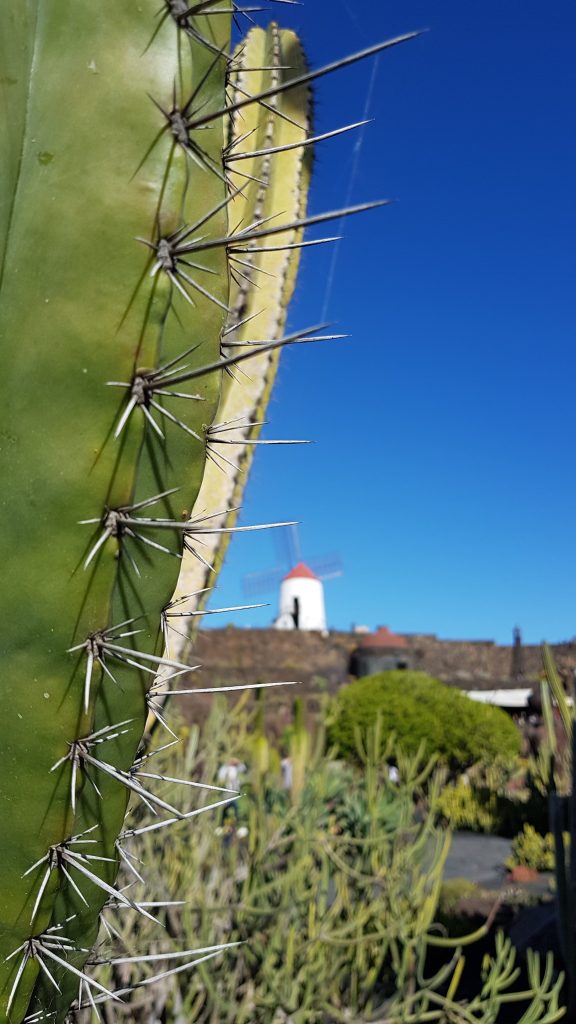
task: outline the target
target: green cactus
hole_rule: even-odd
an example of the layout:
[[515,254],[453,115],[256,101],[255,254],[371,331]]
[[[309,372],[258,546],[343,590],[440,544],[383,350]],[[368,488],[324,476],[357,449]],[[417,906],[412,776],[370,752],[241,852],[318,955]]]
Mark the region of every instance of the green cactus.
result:
[[563,681],[558,671],[550,648],[545,644],[543,648],[543,661],[545,676],[541,686],[543,714],[546,736],[540,754],[546,769],[542,776],[548,793],[549,809],[549,825],[553,840],[554,867],[556,886],[556,925],[567,978],[567,1007],[566,1020],[573,1024],[576,1020],[576,730],[576,686],[573,678],[568,686],[572,692],[566,693]]
[[[268,106],[248,108],[241,119],[231,119],[225,163],[234,195],[229,208],[234,223],[251,224],[281,209],[287,221],[299,221],[305,216],[312,161],[310,130],[310,90],[306,84],[275,97]],[[278,367],[280,348],[254,355],[248,373],[230,373],[224,376],[216,421],[226,427],[212,432],[212,455],[207,464],[194,512],[200,516],[206,508],[223,510],[212,522],[224,530],[235,527],[242,495],[257,444],[265,443],[258,438]],[[221,343],[224,357],[254,339],[279,340],[284,329],[288,304],[295,286],[303,229],[294,229],[278,244],[273,238],[268,245],[258,247],[254,241],[231,255],[230,318]],[[247,89],[258,93],[306,72],[306,63],[296,34],[271,25],[267,31],[254,27],[234,53],[230,82],[233,101],[243,98]],[[193,635],[198,613],[207,601],[215,575],[222,564],[231,534],[225,531],[205,537],[201,560],[185,554],[175,597],[183,614],[169,639],[175,657],[184,657]],[[187,631],[181,627],[187,614],[192,627]],[[247,73],[246,68],[262,68],[257,72]]]
[[[228,299],[225,249],[217,245],[202,254],[202,271],[185,265],[183,227],[210,218],[211,234],[226,236],[226,182],[206,166],[219,167],[224,135],[220,118],[209,132],[177,140],[172,129],[186,107],[218,110],[224,102],[224,61],[218,52],[228,44],[229,18],[199,19],[200,32],[211,32],[210,48],[180,30],[171,17],[153,39],[153,4],[121,10],[113,1],[98,4],[28,3],[28,23],[15,3],[2,6],[2,40],[10,38],[13,22],[29,44],[28,90],[19,104],[6,103],[10,132],[21,137],[14,177],[2,183],[6,227],[0,317],[6,364],[2,380],[2,468],[7,487],[3,509],[4,596],[2,622],[4,729],[2,791],[1,1013],[18,1022],[28,1009],[66,1007],[78,989],[77,970],[87,956],[73,947],[90,947],[96,939],[99,913],[117,872],[117,841],[131,790],[141,788],[133,769],[157,658],[160,612],[171,597],[182,539],[193,544],[193,530],[180,530],[182,510],[192,506],[205,466],[203,424],[212,420],[218,396],[217,374],[198,379],[198,401],[159,397],[165,378],[139,371],[181,360],[183,349],[195,346],[195,368],[215,362]],[[86,846],[69,838],[86,833],[96,842]],[[87,850],[110,860],[79,860]],[[47,928],[65,926],[50,944]],[[128,382],[129,387],[105,387],[111,379]]]
[[[260,92],[242,91],[242,70],[229,58],[231,9],[211,0],[165,0],[159,12],[156,0],[119,5],[116,0],[5,0],[0,9],[2,115],[0,129],[6,168],[0,183],[0,336],[3,341],[0,422],[2,480],[2,695],[4,715],[0,785],[2,885],[0,891],[0,1020],[62,1020],[73,1000],[110,996],[85,980],[82,968],[97,937],[101,908],[110,897],[148,917],[150,912],[113,887],[130,831],[121,831],[130,795],[159,811],[158,825],[184,814],[157,794],[139,750],[147,710],[162,714],[155,698],[166,692],[169,677],[188,667],[162,657],[163,632],[183,549],[193,551],[215,528],[212,507],[192,521],[213,437],[224,370],[256,356],[271,358],[286,343],[310,338],[310,331],[280,341],[266,320],[262,348],[231,349],[241,293],[230,295],[229,280],[239,249],[299,243],[302,228],[329,220],[334,213],[305,219],[300,198],[290,217],[236,227],[228,178],[239,180],[228,125],[240,111],[268,110],[282,96],[306,92],[310,80],[412,37],[400,37],[311,73],[260,81]],[[279,326],[294,269],[284,275],[274,321]],[[274,30],[266,39],[255,34],[250,44],[273,50],[281,36]]]

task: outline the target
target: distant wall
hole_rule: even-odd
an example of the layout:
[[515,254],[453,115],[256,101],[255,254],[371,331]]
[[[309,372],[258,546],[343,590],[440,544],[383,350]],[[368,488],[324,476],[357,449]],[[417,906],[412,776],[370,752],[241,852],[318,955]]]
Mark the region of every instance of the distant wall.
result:
[[[267,694],[267,702],[274,708],[280,723],[285,715],[289,720],[291,702],[296,693],[308,696],[312,711],[325,694],[334,694],[340,686],[350,680],[349,670],[351,653],[362,637],[352,633],[335,632],[324,638],[318,633],[282,631],[271,629],[251,630],[229,627],[225,629],[207,629],[198,636],[193,655],[203,667],[190,678],[191,685],[211,686],[258,682],[299,681],[302,685],[297,688],[279,688]],[[429,673],[450,685],[465,689],[486,689],[533,685],[537,683],[541,667],[541,648],[536,645],[521,647],[523,675],[512,680],[512,646],[501,646],[489,641],[460,641],[442,640],[432,634],[406,635],[408,656],[411,667]],[[560,670],[567,674],[576,669],[576,642],[552,646]],[[193,708],[184,697],[186,717],[201,719],[210,700],[193,697]]]

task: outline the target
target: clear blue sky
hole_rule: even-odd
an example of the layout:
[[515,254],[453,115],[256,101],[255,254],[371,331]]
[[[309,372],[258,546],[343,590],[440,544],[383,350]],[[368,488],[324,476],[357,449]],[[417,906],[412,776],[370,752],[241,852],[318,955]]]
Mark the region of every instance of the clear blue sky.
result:
[[[507,640],[518,623],[527,641],[558,640],[576,635],[575,581],[576,547],[574,280],[576,224],[575,187],[576,7],[569,1],[510,0],[475,4],[452,0],[398,0],[369,4],[346,0],[308,0],[304,7],[277,7],[277,18],[300,32],[313,67],[403,31],[428,27],[429,33],[380,57],[369,115],[377,120],[364,133],[352,202],[391,196],[396,205],[347,222],[329,298],[329,318],[354,335],[350,341],[286,351],[270,411],[268,436],[314,438],[318,444],[304,448],[272,448],[260,450],[248,488],[241,522],[299,519],[305,557],[339,552],[345,575],[325,586],[329,623],[334,628],[385,623],[400,632],[434,632],[444,637]],[[369,63],[320,81],[316,91],[316,129],[323,132],[363,117],[371,73]],[[341,207],[347,199],[355,146],[350,136],[318,148],[311,200],[312,212]],[[275,565],[278,548],[271,533],[235,538],[213,604],[242,602],[242,576]],[[293,329],[315,323],[322,317],[331,253],[326,246],[306,254],[289,322]],[[234,617],[238,625],[267,626],[276,611],[276,593],[270,593],[271,608]]]

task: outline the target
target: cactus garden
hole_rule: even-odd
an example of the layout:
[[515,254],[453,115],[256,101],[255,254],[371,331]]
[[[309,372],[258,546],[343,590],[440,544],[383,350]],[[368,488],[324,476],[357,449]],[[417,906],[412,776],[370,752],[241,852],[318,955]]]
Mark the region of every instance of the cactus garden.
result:
[[[347,54],[345,44],[327,65],[313,65],[289,22],[290,0],[276,0],[265,24],[251,18],[260,8],[217,0],[4,0],[0,6],[0,277],[2,526],[0,856],[0,1023],[13,1024],[121,1022],[180,1024],[413,1024],[435,1022],[551,1024],[563,1016],[563,975],[551,955],[518,957],[509,938],[497,931],[475,984],[461,987],[468,947],[487,936],[489,925],[454,939],[438,922],[443,872],[450,841],[440,797],[451,761],[447,728],[435,748],[401,741],[376,707],[345,709],[355,690],[311,729],[296,698],[290,731],[278,743],[267,734],[263,694],[283,685],[291,702],[295,677],[205,687],[199,679],[195,635],[232,537],[290,526],[279,509],[274,522],[238,520],[248,473],[258,445],[304,444],[311,438],[261,436],[282,351],[331,346],[344,332],[328,324],[286,323],[302,254],[335,240],[333,221],[379,217],[387,197],[308,212],[315,152],[334,137],[357,133],[365,119],[316,131],[314,88],[320,79],[409,43],[420,32],[408,31]],[[482,734],[516,756],[516,734],[508,721],[469,714],[477,742],[464,745],[476,761]],[[181,719],[181,700],[216,693],[203,727]],[[563,918],[564,945],[573,943],[573,930]],[[400,768],[398,785],[387,771],[392,761]]]

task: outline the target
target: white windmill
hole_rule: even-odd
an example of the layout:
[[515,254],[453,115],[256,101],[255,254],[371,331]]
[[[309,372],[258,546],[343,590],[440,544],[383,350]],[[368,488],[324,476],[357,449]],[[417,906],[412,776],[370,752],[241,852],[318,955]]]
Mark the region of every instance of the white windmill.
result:
[[304,562],[300,562],[282,578],[280,589],[279,614],[273,625],[278,629],[289,630],[327,631],[323,583]]
[[251,596],[279,587],[279,612],[274,624],[275,628],[285,630],[300,630],[325,632],[327,628],[323,581],[343,575],[340,557],[333,555],[311,560],[308,565],[302,558],[298,528],[294,526],[284,533],[281,556],[284,564],[268,571],[250,574],[243,579],[244,591]]

